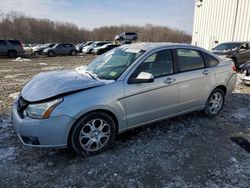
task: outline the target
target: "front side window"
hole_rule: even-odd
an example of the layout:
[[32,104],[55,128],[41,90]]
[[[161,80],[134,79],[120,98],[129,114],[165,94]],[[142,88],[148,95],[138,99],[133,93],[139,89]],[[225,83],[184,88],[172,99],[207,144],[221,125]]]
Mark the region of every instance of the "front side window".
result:
[[96,77],[100,79],[110,80],[114,80],[118,79],[125,70],[142,54],[145,52],[139,49],[131,49],[115,48],[115,49],[97,58],[91,63],[86,67],[82,70],[89,73],[94,77]]
[[168,75],[173,73],[173,62],[172,51],[170,50],[162,50],[164,51],[160,51],[151,55],[143,62],[140,65],[136,70],[132,77],[136,77],[142,72],[146,72],[151,73],[154,77],[158,77]]
[[177,55],[179,66],[181,72],[193,70],[204,68],[205,66],[203,59],[199,52],[194,50],[188,49],[177,49]]
[[55,47],[57,48],[63,48],[65,46],[62,44],[60,44]]

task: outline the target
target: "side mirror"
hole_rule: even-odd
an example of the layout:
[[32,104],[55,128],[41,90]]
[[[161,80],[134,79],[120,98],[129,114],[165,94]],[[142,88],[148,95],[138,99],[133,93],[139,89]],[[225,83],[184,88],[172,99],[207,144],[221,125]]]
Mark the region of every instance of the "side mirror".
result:
[[150,73],[146,72],[142,72],[135,78],[133,78],[129,79],[128,83],[130,84],[137,83],[149,83],[154,82],[154,76]]

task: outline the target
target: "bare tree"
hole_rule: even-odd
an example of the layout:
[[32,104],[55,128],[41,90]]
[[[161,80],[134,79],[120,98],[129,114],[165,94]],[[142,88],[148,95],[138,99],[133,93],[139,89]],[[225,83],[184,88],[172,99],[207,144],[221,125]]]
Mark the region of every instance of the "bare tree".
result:
[[36,43],[59,42],[66,42],[77,43],[89,40],[113,40],[114,36],[122,32],[137,32],[139,36],[139,41],[162,42],[175,42],[190,43],[191,39],[190,35],[182,31],[162,26],[158,26],[150,24],[147,24],[144,26],[122,25],[118,26],[106,26],[89,30],[82,28],[77,27],[76,25],[71,23],[55,22],[47,19],[43,19],[31,18],[20,12],[11,12],[6,14],[0,13],[0,39],[18,39],[25,43]]

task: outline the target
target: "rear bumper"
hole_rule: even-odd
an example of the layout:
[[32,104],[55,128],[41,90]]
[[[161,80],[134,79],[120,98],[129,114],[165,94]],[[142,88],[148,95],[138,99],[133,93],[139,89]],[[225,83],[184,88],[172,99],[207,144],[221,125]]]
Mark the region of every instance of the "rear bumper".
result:
[[67,147],[68,136],[70,128],[73,123],[73,119],[67,116],[63,116],[51,117],[47,119],[34,119],[27,117],[26,117],[22,119],[19,115],[17,111],[16,105],[13,105],[12,113],[14,126],[18,135],[18,136],[24,145],[35,147],[46,147],[59,148],[57,147],[63,148]]

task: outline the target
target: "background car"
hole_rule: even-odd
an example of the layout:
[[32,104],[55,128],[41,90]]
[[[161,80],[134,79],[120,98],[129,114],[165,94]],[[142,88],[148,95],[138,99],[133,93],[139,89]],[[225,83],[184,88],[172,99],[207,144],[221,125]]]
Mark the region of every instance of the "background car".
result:
[[105,45],[98,47],[94,48],[93,53],[99,55],[100,55],[108,51],[109,51],[114,48],[118,47],[120,45],[114,44],[105,44]]
[[97,41],[99,42],[94,42],[90,45],[83,47],[82,52],[88,54],[93,53],[94,48],[102,46],[106,44],[108,44],[112,42],[110,41]]
[[121,41],[125,40],[129,40],[134,41],[138,39],[138,35],[134,32],[124,32],[120,34],[116,36],[115,35],[115,40]]
[[76,55],[77,51],[74,45],[73,44],[65,43],[59,43],[55,45],[54,46],[49,48],[45,48],[43,51],[43,54],[50,56],[61,55]]
[[76,48],[77,52],[80,53],[82,52],[82,49],[83,47],[91,45],[94,41],[87,41],[86,43],[82,43],[77,45]]
[[8,56],[12,58],[14,58],[18,56],[23,55],[25,52],[23,47],[20,41],[18,40],[0,40],[0,55],[4,55]]
[[43,54],[43,50],[47,48],[51,48],[57,43],[49,43],[45,44],[41,44],[36,46],[32,48],[32,54],[35,55],[42,55]]
[[231,58],[234,62],[237,68],[241,67],[239,66],[241,65],[248,61],[250,61],[250,49],[249,47],[250,43],[246,42],[229,42],[225,43],[222,43],[212,49],[212,52],[217,55],[229,58]]

